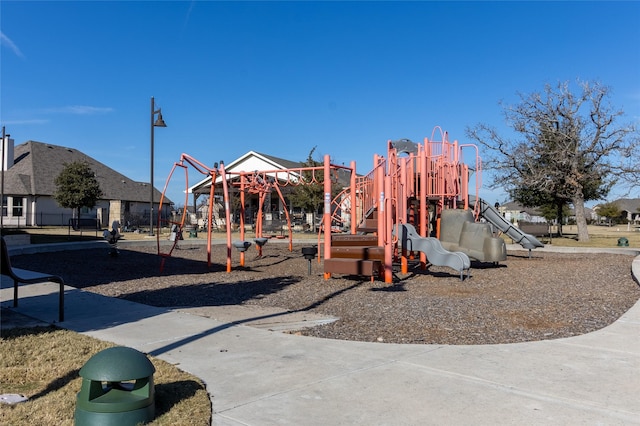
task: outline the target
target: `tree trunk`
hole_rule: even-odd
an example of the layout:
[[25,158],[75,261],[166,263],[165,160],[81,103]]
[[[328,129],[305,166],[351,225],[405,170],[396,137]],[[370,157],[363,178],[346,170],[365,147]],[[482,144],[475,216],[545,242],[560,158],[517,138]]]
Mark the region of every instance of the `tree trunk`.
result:
[[576,220],[578,242],[588,242],[590,239],[585,215],[584,198],[577,195],[572,201],[574,208]]
[[562,237],[563,233],[563,204],[557,201],[556,202],[556,218],[558,230],[558,236]]

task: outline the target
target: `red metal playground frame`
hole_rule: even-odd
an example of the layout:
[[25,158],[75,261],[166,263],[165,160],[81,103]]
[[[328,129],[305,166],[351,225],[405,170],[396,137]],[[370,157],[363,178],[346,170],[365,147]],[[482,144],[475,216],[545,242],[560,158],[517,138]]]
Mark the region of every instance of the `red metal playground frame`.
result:
[[[244,267],[245,253],[241,248],[245,242],[244,199],[246,193],[258,194],[259,203],[255,234],[256,239],[262,237],[263,204],[267,194],[275,192],[283,203],[288,225],[289,250],[292,250],[292,229],[281,187],[309,184],[319,184],[322,175],[324,198],[323,217],[318,242],[323,248],[318,251],[318,260],[331,258],[332,223],[343,222],[346,212],[349,218],[348,233],[354,235],[367,228],[377,239],[377,245],[384,249],[384,259],[381,263],[379,274],[388,283],[393,282],[392,267],[394,262],[399,262],[406,269],[408,255],[398,248],[398,241],[392,230],[399,224],[411,224],[424,237],[439,234],[439,216],[443,209],[473,209],[474,205],[470,201],[470,195],[477,199],[481,183],[481,162],[476,145],[450,142],[447,133],[437,126],[430,137],[421,144],[405,140],[387,142],[387,157],[375,154],[373,158],[374,167],[367,175],[357,176],[355,161],[349,167],[332,164],[328,155],[324,156],[322,166],[246,172],[228,172],[222,164],[209,167],[187,154],[182,154],[179,162],[175,163],[167,179],[160,201],[160,213],[171,178],[177,169],[184,170],[186,190],[189,186],[189,167],[211,178],[207,222],[207,263],[211,265],[211,247],[214,195],[221,192],[224,199],[227,255],[226,270],[231,273],[232,247],[240,248],[240,264]],[[239,240],[233,243],[230,212],[230,186],[238,187],[241,198]],[[332,199],[332,178],[340,169],[350,174],[349,185]],[[187,212],[185,208],[179,220],[164,220],[158,214],[157,229],[166,224],[183,229]],[[161,251],[160,232],[157,232],[158,254],[164,258],[170,257],[177,243],[177,238],[166,253]],[[463,151],[472,151],[472,169],[463,160]],[[420,253],[420,261],[423,267],[426,263],[425,253]],[[475,176],[473,188],[469,188],[469,182],[472,172]],[[325,269],[324,278],[329,279],[333,271]],[[185,189],[185,206],[188,205],[188,193]],[[478,217],[477,204],[474,217]]]

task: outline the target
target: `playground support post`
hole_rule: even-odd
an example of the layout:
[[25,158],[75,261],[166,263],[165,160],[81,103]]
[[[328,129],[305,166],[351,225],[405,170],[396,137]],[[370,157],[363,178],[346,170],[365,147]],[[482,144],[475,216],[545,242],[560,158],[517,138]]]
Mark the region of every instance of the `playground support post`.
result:
[[[408,213],[407,202],[402,200],[409,200],[409,187],[410,189],[407,166],[408,165],[404,158],[398,158],[397,160],[400,164],[400,181],[396,182],[397,188],[394,195],[397,201],[395,204],[397,213],[396,220],[397,223],[406,223]],[[410,154],[409,158],[410,160],[414,154]]]
[[[212,183],[210,189],[208,208],[207,227],[207,262],[209,268],[211,265],[211,244],[212,234],[211,236],[212,229],[212,225],[213,205],[215,202],[215,196],[214,198],[215,189],[216,171],[214,170],[210,172],[210,174]],[[195,208],[195,202],[194,205]]]
[[[240,240],[244,242],[245,232],[245,193],[246,177],[243,173],[241,176],[240,193]],[[240,264],[243,268],[245,265],[245,252],[241,250],[240,255]]]
[[[427,161],[425,148],[418,146],[418,158],[420,174],[420,194],[417,194],[419,200],[420,217],[419,215],[420,227],[420,236],[425,237],[427,236],[429,223],[429,214],[427,206],[427,198],[426,194],[428,182],[427,177]],[[420,267],[422,270],[426,269],[426,254],[420,251]]]
[[[175,163],[168,176],[159,201],[159,207],[158,211],[161,212],[164,204],[165,196],[169,183],[174,173],[178,167],[184,171],[185,177],[185,185],[188,189],[188,171],[182,160]],[[172,227],[177,226],[180,231],[183,229],[186,217],[187,209],[185,208],[182,212],[179,222],[172,220],[166,220]],[[176,238],[173,239],[173,243],[170,249],[166,255],[162,260],[160,270],[162,271],[165,259],[171,255],[177,244],[179,239],[176,233]],[[156,233],[156,246],[158,254],[161,254],[160,236],[160,232]],[[185,192],[184,206],[188,205],[188,191]],[[159,231],[162,218],[158,216],[158,231]]]
[[[225,172],[224,164],[221,162],[219,171],[223,187],[225,214],[226,225],[227,231],[227,258],[226,271],[231,273],[231,250],[232,246],[231,235],[231,223],[230,202],[229,197],[228,184]],[[209,229],[209,250],[211,245],[210,243],[211,233],[211,229]],[[212,187],[215,183],[212,180]]]
[[[409,212],[410,208],[407,202],[413,193],[413,189],[412,180],[410,179],[412,167],[411,166],[414,162],[414,154],[410,153],[408,158],[398,158],[398,162],[402,161],[400,164],[400,182],[398,185],[396,192],[396,204],[397,214],[395,222],[395,226],[398,227],[402,224],[408,222]],[[398,256],[400,256],[401,270],[404,274],[408,272],[407,250],[403,246]],[[413,216],[414,222],[416,219],[415,212]],[[387,254],[385,248],[385,258]],[[390,226],[394,226],[393,222]]]
[[[383,205],[386,204],[385,209],[385,213],[383,214],[384,220],[384,227],[379,232],[383,234],[384,242],[384,277],[385,283],[389,284],[393,282],[392,263],[393,250],[392,237],[392,225],[393,219],[392,215],[393,209],[391,205],[393,202],[393,198],[389,195],[387,195]],[[391,194],[392,190],[392,178],[389,174],[384,180],[385,193]]]
[[[289,244],[289,251],[291,252],[293,248],[293,232],[292,228],[290,215],[287,207],[284,208],[284,213],[287,221]],[[279,198],[284,206],[286,206],[285,199],[278,185],[276,185],[275,188],[278,194]]]
[[[475,166],[474,170],[475,178],[475,192],[474,194],[477,201],[479,198],[479,192],[481,184],[481,173],[482,165],[477,145],[471,144],[460,144],[459,147],[461,154],[463,149],[469,147],[473,149],[475,153]],[[464,164],[464,174],[462,178],[464,182],[468,182],[470,178],[469,169],[468,165]],[[467,191],[462,193],[466,195],[465,200],[465,209],[469,209],[468,183],[466,184]],[[475,203],[474,208],[474,215],[477,219],[479,215],[479,203]]]
[[258,195],[258,208],[256,220],[254,225],[255,227],[255,235],[258,239],[262,237],[262,228],[263,210],[266,199],[267,192],[259,192]]
[[350,214],[349,218],[350,222],[350,233],[355,236],[356,233],[357,203],[356,184],[357,180],[356,171],[356,161],[351,161],[350,165],[351,169],[350,184]]
[[378,207],[377,228],[378,246],[384,246],[384,239],[382,230],[383,230],[385,225],[384,216],[386,215],[385,206],[385,170],[383,165],[378,164],[376,169],[375,178],[375,183],[374,187],[378,190],[375,193],[378,198],[377,203]]
[[[325,260],[330,258],[331,244],[331,184],[330,161],[330,155],[324,155],[324,176],[323,174],[324,181],[324,211],[323,215],[324,231],[324,258]],[[326,279],[330,278],[330,273],[324,272],[324,278]]]
[[[404,223],[406,222],[408,213],[408,209],[407,202],[400,202],[400,200],[408,200],[410,195],[410,188],[411,188],[409,180],[408,164],[406,160],[403,158],[398,161],[402,161],[400,171],[400,182],[398,190],[399,195],[403,195],[403,198],[397,197],[398,203],[397,201],[398,216],[397,221]],[[413,154],[410,154],[409,159],[413,159]]]

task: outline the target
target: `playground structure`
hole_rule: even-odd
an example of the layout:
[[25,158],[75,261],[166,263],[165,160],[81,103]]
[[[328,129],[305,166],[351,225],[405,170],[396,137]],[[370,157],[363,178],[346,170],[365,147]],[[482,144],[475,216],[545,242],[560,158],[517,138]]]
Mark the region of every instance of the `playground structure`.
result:
[[[329,156],[325,155],[321,166],[290,169],[243,171],[226,171],[223,163],[208,167],[187,154],[182,154],[180,161],[175,163],[167,179],[160,202],[160,212],[169,183],[176,169],[184,169],[187,190],[189,165],[210,179],[207,224],[207,263],[211,264],[211,248],[212,210],[216,194],[224,198],[227,254],[227,272],[231,272],[233,246],[240,252],[240,266],[245,265],[245,254],[251,243],[245,240],[245,197],[251,193],[259,199],[255,231],[255,241],[259,257],[268,239],[264,237],[262,227],[265,198],[275,192],[284,207],[286,218],[290,251],[293,243],[292,227],[282,188],[300,185],[322,185],[324,194],[322,219],[318,235],[318,261],[323,260],[325,280],[336,274],[381,277],[387,283],[393,283],[393,264],[399,264],[402,272],[407,273],[410,264],[425,269],[428,263],[449,267],[459,272],[461,279],[470,272],[471,260],[496,263],[506,259],[506,244],[497,234],[503,232],[527,249],[544,246],[533,237],[523,233],[509,223],[493,208],[478,197],[481,181],[481,161],[476,146],[450,142],[447,133],[436,127],[431,138],[425,138],[422,144],[404,140],[387,142],[387,156],[374,155],[374,167],[368,174],[358,177],[354,161],[349,167],[332,164]],[[238,193],[240,215],[239,240],[232,243],[232,232],[230,191],[231,187]],[[339,172],[348,173],[350,181],[332,198],[332,186]],[[183,209],[181,217],[168,223],[183,229],[187,209]],[[158,236],[158,252],[163,258],[170,257],[177,241],[163,254]],[[473,169],[463,161],[463,153],[472,152]],[[343,232],[333,232],[335,223],[341,223]],[[474,187],[468,187],[473,172]],[[188,191],[185,191],[185,205],[188,205]],[[158,216],[158,228],[164,224]]]

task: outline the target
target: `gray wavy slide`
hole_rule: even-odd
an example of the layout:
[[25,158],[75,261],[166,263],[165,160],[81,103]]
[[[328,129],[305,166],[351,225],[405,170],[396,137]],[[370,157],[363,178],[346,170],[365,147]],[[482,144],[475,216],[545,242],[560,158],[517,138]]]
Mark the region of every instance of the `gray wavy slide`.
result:
[[532,235],[523,232],[514,226],[508,221],[492,206],[487,203],[483,200],[479,198],[480,208],[480,215],[495,226],[502,232],[509,236],[516,244],[520,244],[522,247],[530,250],[537,248],[544,247],[544,245]]
[[[436,266],[447,266],[460,272],[462,280],[463,271],[470,269],[470,259],[465,253],[459,252],[451,252],[443,248],[439,240],[432,237],[424,237],[420,236],[413,225],[409,224],[399,224],[394,226],[394,232],[398,237],[399,245],[406,250],[419,251],[426,255],[430,263]],[[398,235],[398,227],[400,231]]]

